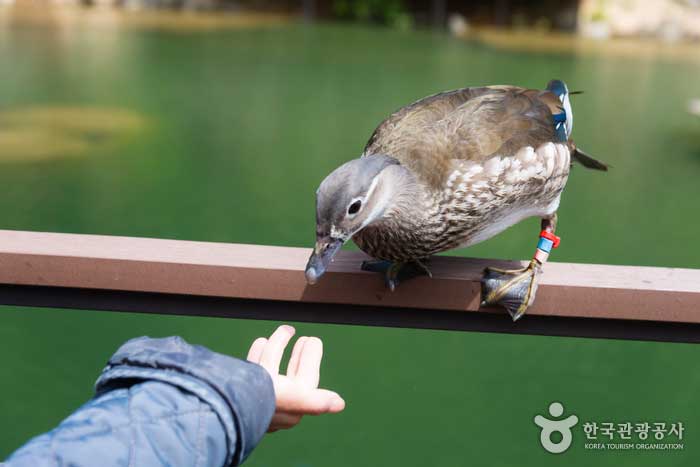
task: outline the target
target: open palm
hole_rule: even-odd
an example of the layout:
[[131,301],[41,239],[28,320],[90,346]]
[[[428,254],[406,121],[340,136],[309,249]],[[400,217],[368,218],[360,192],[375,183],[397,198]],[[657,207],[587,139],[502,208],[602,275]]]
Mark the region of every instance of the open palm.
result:
[[272,377],[276,399],[276,409],[268,430],[271,432],[296,426],[304,415],[315,415],[340,412],[345,408],[345,402],[336,392],[318,388],[320,377],[320,369],[323,353],[323,342],[317,337],[301,337],[295,342],[285,375],[280,373],[280,363],[286,347],[295,333],[293,326],[282,325],[268,338],[261,337],[255,340],[249,350],[247,359],[264,367]]

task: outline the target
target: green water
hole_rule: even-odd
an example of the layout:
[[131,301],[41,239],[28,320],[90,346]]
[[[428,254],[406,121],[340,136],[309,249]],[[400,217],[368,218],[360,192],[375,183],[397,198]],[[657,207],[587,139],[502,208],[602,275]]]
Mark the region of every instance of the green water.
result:
[[[575,169],[562,200],[559,231],[564,241],[552,260],[700,268],[698,202],[700,171],[700,120],[684,113],[687,99],[700,96],[698,63],[502,52],[439,35],[329,26],[286,28],[191,33],[25,27],[4,28],[0,34],[0,112],[31,108],[58,109],[48,136],[50,157],[30,161],[0,153],[0,227],[11,229],[110,234],[310,247],[314,230],[313,192],[324,175],[345,160],[358,156],[374,126],[393,109],[432,92],[464,86],[508,83],[540,88],[554,76],[587,93],[575,98],[575,137],[579,145],[615,167],[608,175]],[[267,437],[247,465],[253,466],[598,465],[605,466],[692,465],[700,461],[700,346],[302,324],[298,333],[322,336],[327,346],[321,384],[338,390],[348,402],[342,415],[305,419],[299,428]],[[275,323],[4,307],[0,313],[0,350],[3,374],[0,387],[0,459],[31,436],[49,429],[90,396],[92,384],[110,353],[128,337],[177,335],[222,352],[242,356],[253,337],[270,332]],[[574,430],[574,444],[558,457],[543,451],[532,418],[558,399],[583,422],[684,421],[684,451],[586,451],[580,424]],[[527,258],[536,244],[537,220],[531,220],[460,254],[509,258]],[[127,112],[141,122],[135,130],[66,128],[60,109],[67,107]],[[68,136],[84,144],[83,150],[54,150]]]

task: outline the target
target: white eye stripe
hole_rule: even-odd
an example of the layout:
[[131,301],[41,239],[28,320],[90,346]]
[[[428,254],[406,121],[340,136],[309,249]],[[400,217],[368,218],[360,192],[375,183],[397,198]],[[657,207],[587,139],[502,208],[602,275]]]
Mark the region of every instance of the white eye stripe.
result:
[[378,175],[374,177],[365,197],[365,199],[370,199],[371,196],[373,192],[376,188],[378,183],[379,175]]
[[[390,204],[392,193],[386,186],[381,191],[380,189],[378,195],[371,206],[366,208],[371,210],[366,214],[360,229],[365,227],[380,217]],[[370,200],[375,190],[379,184],[379,179],[382,175],[380,172],[373,180],[363,202]]]
[[[353,203],[360,201],[363,203],[360,207],[360,210],[368,198],[369,200],[372,195],[378,184],[379,175],[376,175],[369,187],[365,196],[363,197],[357,197],[353,199],[348,205],[348,209],[347,214],[349,216],[353,216],[357,214],[357,213],[350,214],[349,210]],[[358,212],[359,214],[359,209]]]

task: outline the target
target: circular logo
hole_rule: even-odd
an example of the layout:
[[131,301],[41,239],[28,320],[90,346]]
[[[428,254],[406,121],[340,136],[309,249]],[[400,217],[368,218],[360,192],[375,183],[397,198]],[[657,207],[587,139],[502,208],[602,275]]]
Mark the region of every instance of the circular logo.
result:
[[[535,424],[541,428],[540,441],[544,449],[551,453],[556,454],[563,453],[570,447],[572,440],[572,435],[571,428],[578,423],[578,417],[572,414],[566,418],[559,420],[553,420],[538,414],[534,419]],[[559,402],[554,401],[549,405],[549,415],[555,418],[561,417],[564,412],[564,406]],[[556,432],[561,433],[561,439],[557,442],[552,441],[552,434]]]

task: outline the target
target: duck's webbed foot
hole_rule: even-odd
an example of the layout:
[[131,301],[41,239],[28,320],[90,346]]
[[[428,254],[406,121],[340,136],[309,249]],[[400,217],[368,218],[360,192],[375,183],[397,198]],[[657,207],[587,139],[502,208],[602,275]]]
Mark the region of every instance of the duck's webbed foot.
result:
[[481,282],[482,288],[482,305],[500,305],[508,311],[514,321],[519,319],[534,300],[537,287],[537,275],[542,267],[534,258],[526,268],[512,270],[506,270],[494,268],[486,268]]
[[387,287],[393,292],[400,282],[416,277],[426,275],[432,278],[432,274],[425,264],[419,260],[408,262],[394,262],[383,260],[368,260],[362,262],[361,269],[366,271],[382,273]]
[[539,242],[534,256],[527,267],[514,270],[506,270],[494,268],[486,268],[481,282],[482,288],[481,294],[482,300],[482,305],[500,305],[508,311],[514,321],[518,320],[534,301],[538,284],[537,275],[542,271],[542,266],[547,260],[551,249],[557,247],[560,240],[554,234],[557,218],[555,213],[551,218],[543,219]]

